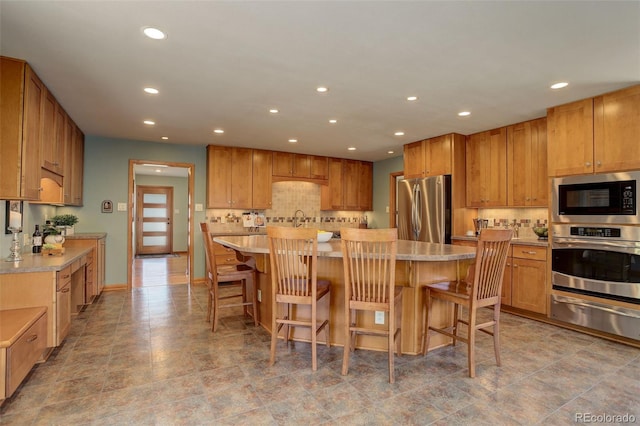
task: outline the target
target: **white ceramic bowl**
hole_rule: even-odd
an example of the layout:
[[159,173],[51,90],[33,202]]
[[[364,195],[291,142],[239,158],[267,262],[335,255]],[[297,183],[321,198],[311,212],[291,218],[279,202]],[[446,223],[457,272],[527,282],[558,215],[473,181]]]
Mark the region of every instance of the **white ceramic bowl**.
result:
[[328,242],[333,236],[333,233],[331,232],[322,231],[317,233],[318,241],[320,243]]

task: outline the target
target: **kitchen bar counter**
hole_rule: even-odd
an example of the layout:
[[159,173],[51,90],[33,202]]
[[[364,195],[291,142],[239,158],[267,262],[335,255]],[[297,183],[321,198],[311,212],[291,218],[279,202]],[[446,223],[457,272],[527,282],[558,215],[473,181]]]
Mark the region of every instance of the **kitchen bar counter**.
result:
[[94,232],[92,233],[73,233],[75,234],[65,236],[66,241],[67,240],[85,240],[83,239],[93,240],[97,239],[106,238],[107,234],[104,232]]
[[6,262],[4,259],[0,260],[0,274],[28,273],[41,272],[60,271],[91,251],[91,248],[65,248],[65,253],[62,255],[47,255],[28,253],[22,254],[23,260],[18,262]]
[[[548,246],[548,240],[543,240],[536,238],[515,238],[511,240],[512,245],[526,245],[546,247]],[[478,238],[475,236],[451,236],[452,241],[458,240],[459,241],[472,241],[477,242]]]
[[[406,354],[418,354],[421,350],[423,323],[423,315],[424,285],[431,283],[458,279],[463,275],[475,256],[475,249],[470,247],[446,245],[406,241],[399,241],[396,268],[396,285],[403,286],[402,352]],[[335,239],[325,243],[318,243],[318,277],[332,282],[330,307],[325,299],[318,306],[318,318],[329,318],[332,343],[342,347],[344,339],[344,284],[342,254],[340,240]],[[214,236],[213,241],[234,249],[243,255],[254,259],[258,271],[257,278],[257,287],[260,295],[259,300],[260,322],[265,329],[270,330],[272,311],[269,253],[267,237],[263,235],[252,235],[248,236]],[[433,317],[436,326],[443,326],[452,320],[452,309],[447,304],[435,303]],[[378,350],[386,350],[386,340],[373,336],[358,336],[357,347]],[[449,343],[450,339],[439,334],[431,339],[430,349]],[[310,340],[309,329],[294,329],[294,339],[306,341]],[[375,316],[371,313],[360,318],[366,325],[373,325]],[[298,309],[297,314],[308,317],[310,312]]]

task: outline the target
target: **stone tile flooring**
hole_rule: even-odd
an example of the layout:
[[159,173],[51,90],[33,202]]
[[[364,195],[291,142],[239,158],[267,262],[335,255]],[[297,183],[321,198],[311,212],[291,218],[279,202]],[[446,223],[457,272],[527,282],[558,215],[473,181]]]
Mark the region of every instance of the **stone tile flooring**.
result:
[[[502,316],[503,367],[495,367],[490,336],[479,333],[477,379],[467,378],[465,345],[431,351],[427,356],[403,356],[396,360],[396,384],[387,383],[387,360],[385,352],[355,351],[348,376],[340,376],[342,348],[319,346],[319,369],[312,373],[309,344],[295,343],[287,347],[280,341],[276,365],[268,368],[269,336],[262,328],[255,328],[238,315],[221,319],[221,330],[212,335],[204,318],[207,290],[203,287],[173,286],[134,289],[133,293],[107,292],[73,320],[72,330],[64,345],[54,351],[48,362],[36,366],[18,391],[0,409],[0,423],[6,425],[80,424],[84,425],[315,424],[340,425],[363,424],[487,424],[571,424],[588,416],[631,416],[636,423],[640,422],[640,350],[506,314]],[[607,417],[613,422],[624,418]]]

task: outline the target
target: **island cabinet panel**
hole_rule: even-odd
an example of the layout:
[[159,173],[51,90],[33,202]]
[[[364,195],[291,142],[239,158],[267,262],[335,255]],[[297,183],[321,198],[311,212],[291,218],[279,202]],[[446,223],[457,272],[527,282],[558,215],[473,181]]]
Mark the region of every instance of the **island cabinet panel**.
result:
[[594,169],[595,173],[640,170],[640,85],[606,94],[594,98]]
[[468,135],[466,143],[466,201],[467,207],[502,207],[507,206],[506,127]]
[[0,160],[2,164],[0,171],[0,199],[40,200],[40,179],[41,157],[40,149],[42,128],[42,105],[45,94],[45,87],[38,77],[26,62],[0,56],[0,91],[2,95],[0,99],[0,117],[2,117],[2,126],[0,126]]
[[232,208],[237,209],[252,208],[252,172],[252,149],[215,146],[209,145],[207,149],[207,208]]
[[547,140],[546,117],[513,125],[507,127],[507,151],[508,205],[519,207],[546,207],[548,203],[547,146]]

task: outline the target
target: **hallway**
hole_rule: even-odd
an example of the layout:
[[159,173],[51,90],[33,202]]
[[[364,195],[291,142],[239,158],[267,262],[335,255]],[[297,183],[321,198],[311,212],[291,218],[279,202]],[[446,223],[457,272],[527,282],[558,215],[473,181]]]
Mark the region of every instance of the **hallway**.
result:
[[189,282],[187,259],[187,253],[177,253],[172,255],[141,257],[134,258],[132,272],[132,287],[135,288],[185,284]]

